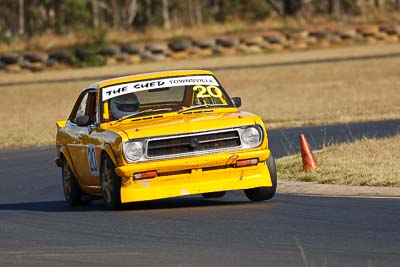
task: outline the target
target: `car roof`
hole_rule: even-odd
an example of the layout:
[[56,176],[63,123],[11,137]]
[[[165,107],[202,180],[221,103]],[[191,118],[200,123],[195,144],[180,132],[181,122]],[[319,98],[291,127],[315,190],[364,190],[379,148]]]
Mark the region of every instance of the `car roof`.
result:
[[101,88],[112,85],[117,84],[125,83],[129,82],[136,81],[151,79],[180,76],[195,75],[214,75],[213,72],[205,70],[175,70],[171,71],[153,72],[140,74],[124,76],[105,80],[97,82],[89,86],[91,88]]

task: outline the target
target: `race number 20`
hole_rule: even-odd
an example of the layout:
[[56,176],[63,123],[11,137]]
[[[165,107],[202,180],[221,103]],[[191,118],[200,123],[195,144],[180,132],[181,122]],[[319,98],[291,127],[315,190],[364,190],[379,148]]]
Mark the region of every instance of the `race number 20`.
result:
[[87,155],[89,167],[90,172],[92,176],[99,176],[98,167],[97,165],[96,154],[95,146],[94,145],[91,145],[87,146]]
[[196,98],[205,98],[210,97],[219,98],[222,96],[222,92],[218,87],[211,85],[210,85],[206,87],[201,85],[197,85],[193,87],[193,90],[197,92]]

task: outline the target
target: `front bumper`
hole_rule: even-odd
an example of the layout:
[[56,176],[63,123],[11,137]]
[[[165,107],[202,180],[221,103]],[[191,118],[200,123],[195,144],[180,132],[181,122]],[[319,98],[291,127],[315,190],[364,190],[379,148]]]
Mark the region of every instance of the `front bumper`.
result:
[[[272,186],[271,180],[268,168],[265,162],[271,153],[267,148],[262,150],[233,152],[195,157],[134,164],[119,167],[115,169],[117,175],[122,178],[121,189],[121,201],[124,203],[129,202],[150,200],[211,192],[245,189],[266,186]],[[149,171],[156,170],[159,175],[155,178],[143,180],[135,180],[132,178],[134,173]],[[259,160],[257,165],[239,168],[235,168],[234,165],[237,160],[247,159],[258,158]]]

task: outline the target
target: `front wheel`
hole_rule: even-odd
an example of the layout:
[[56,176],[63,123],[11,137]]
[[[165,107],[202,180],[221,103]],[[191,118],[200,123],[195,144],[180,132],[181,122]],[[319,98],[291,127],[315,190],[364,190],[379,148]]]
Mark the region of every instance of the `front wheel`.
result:
[[271,153],[270,156],[267,160],[266,163],[270,174],[272,185],[271,187],[260,187],[256,188],[246,189],[244,191],[246,195],[249,200],[254,202],[258,202],[270,199],[275,195],[277,187],[277,177],[276,166],[275,161]]
[[116,175],[115,170],[115,166],[107,155],[102,155],[100,178],[101,182],[101,187],[104,200],[106,207],[111,210],[118,210],[121,206],[121,198],[120,194],[121,182],[121,178]]

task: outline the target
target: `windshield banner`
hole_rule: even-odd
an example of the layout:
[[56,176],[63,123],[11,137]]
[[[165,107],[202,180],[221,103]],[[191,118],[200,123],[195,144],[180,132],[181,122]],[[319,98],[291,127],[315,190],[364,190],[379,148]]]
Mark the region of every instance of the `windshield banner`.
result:
[[209,75],[200,75],[196,76],[190,76],[169,78],[150,80],[133,82],[111,86],[102,89],[102,100],[105,101],[111,98],[129,93],[154,89],[170,87],[178,86],[195,85],[212,85],[217,86],[219,85],[213,76]]

